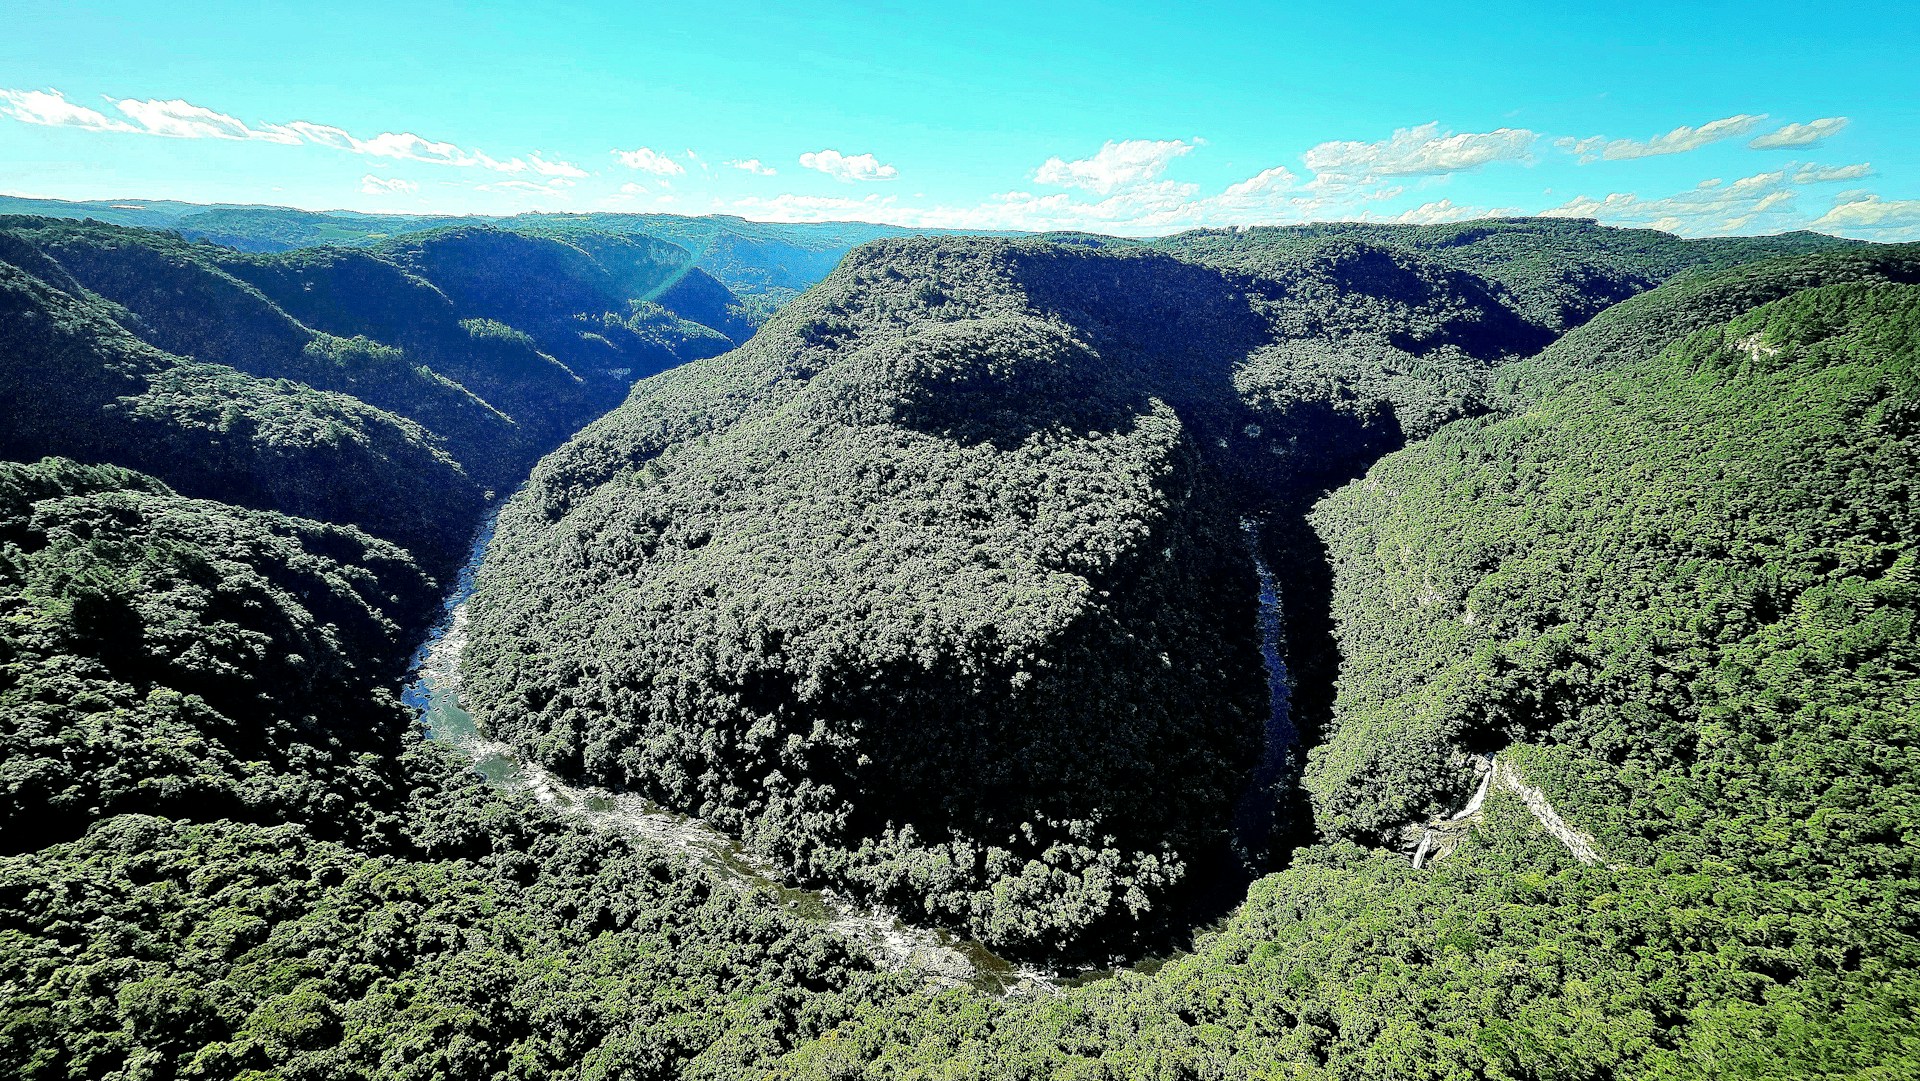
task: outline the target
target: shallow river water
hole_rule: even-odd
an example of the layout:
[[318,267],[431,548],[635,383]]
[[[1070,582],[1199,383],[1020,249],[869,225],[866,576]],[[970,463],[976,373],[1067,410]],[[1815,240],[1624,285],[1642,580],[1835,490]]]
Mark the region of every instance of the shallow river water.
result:
[[[784,881],[779,870],[745,850],[733,839],[696,818],[670,811],[636,795],[572,784],[519,757],[511,746],[484,737],[460,696],[459,661],[468,636],[468,613],[477,571],[493,533],[498,504],[483,522],[438,623],[413,658],[411,679],[402,700],[419,713],[426,736],[464,753],[481,775],[502,788],[526,792],[548,806],[602,828],[638,836],[682,854],[723,882],[746,891],[762,891],[801,916],[830,926],[884,966],[918,973],[942,985],[968,984],[993,993],[1027,993],[1107,975],[1110,969],[1063,974],[1016,966],[973,941],[940,930],[912,926],[890,911],[862,906],[831,891],[801,888]],[[1272,706],[1267,725],[1267,749],[1235,816],[1235,845],[1244,852],[1264,845],[1271,816],[1274,786],[1294,736],[1287,710],[1287,681],[1280,651],[1280,611],[1275,581],[1259,553],[1257,530],[1247,526],[1260,583],[1259,626]],[[1150,959],[1132,967],[1146,969],[1160,962]]]
[[635,795],[571,784],[520,758],[511,746],[484,738],[461,698],[458,665],[468,635],[468,610],[478,567],[493,534],[494,516],[489,513],[446,604],[443,615],[412,660],[412,678],[402,700],[419,712],[426,736],[464,753],[479,773],[499,787],[526,792],[548,806],[599,827],[641,837],[683,855],[727,884],[746,891],[763,891],[798,915],[830,926],[885,967],[915,972],[940,985],[968,984],[993,993],[1039,991],[1055,986],[1056,975],[1013,965],[974,942],[940,930],[914,927],[888,911],[859,905],[832,892],[795,887],[783,880],[778,870],[745,850],[733,839],[693,817],[671,812]]

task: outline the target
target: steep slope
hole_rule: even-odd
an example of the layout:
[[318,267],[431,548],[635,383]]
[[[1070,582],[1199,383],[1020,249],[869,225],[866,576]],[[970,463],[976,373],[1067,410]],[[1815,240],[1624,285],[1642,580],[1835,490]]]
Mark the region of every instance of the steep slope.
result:
[[1607,307],[1649,289],[1686,270],[1724,268],[1774,255],[1804,254],[1859,247],[1862,243],[1812,233],[1686,240],[1658,230],[1602,227],[1590,219],[1488,219],[1434,226],[1333,223],[1234,230],[1198,230],[1151,242],[1152,246],[1212,265],[1270,276],[1276,267],[1308,258],[1330,245],[1389,249],[1484,278],[1509,297],[1516,311],[1526,320],[1557,333],[1579,326]]
[[1663,288],[1620,303],[1563,337],[1539,355],[1507,365],[1495,374],[1494,398],[1504,409],[1523,409],[1534,397],[1596,369],[1629,366],[1649,359],[1693,331],[1730,319],[1756,306],[1814,286],[1855,282],[1920,282],[1920,245],[1872,246],[1851,252],[1795,256],[1787,255],[1724,269],[1692,271]]
[[[536,457],[618,402],[632,379],[732,347],[725,334],[642,298],[665,293],[687,269],[685,251],[649,238],[579,233],[576,244],[476,227],[425,232],[383,251],[329,248],[260,255],[184,241],[174,234],[41,218],[0,218],[0,252],[10,296],[4,378],[17,392],[5,405],[16,418],[5,451],[23,459],[56,452],[154,470],[186,492],[362,526],[417,551],[438,573],[450,569],[471,527],[481,493],[515,486]],[[751,331],[727,313],[729,293],[703,294],[716,308],[682,305],[742,335]]]
[[504,485],[539,448],[528,445],[512,420],[462,386],[391,345],[362,336],[339,337],[304,326],[254,288],[216,266],[219,249],[185,243],[167,234],[37,219],[5,219],[0,226],[56,264],[86,290],[120,307],[120,321],[148,342],[168,352],[226,366],[266,379],[288,379],[317,389],[342,393],[416,422],[436,434],[468,469],[486,485]]
[[744,343],[754,332],[757,324],[742,309],[738,298],[725,286],[701,269],[695,267],[689,269],[655,296],[656,302],[682,318],[714,328],[724,334],[736,344]]
[[[1920,286],[1867,279],[1799,290],[1698,330],[1655,354],[1556,388],[1516,417],[1465,419],[1382,461],[1314,514],[1334,560],[1336,629],[1346,662],[1330,742],[1314,753],[1308,781],[1330,841],[1301,850],[1292,867],[1255,885],[1242,909],[1187,957],[1040,1001],[981,1004],[955,994],[879,1007],[791,1058],[783,1077],[1299,1076],[1382,1081],[1412,1077],[1905,1078],[1920,1064],[1920,738],[1920,524],[1912,520],[1920,458]],[[1516,784],[1491,786],[1461,847],[1429,868],[1351,843],[1466,804],[1474,783],[1465,753],[1494,751]],[[1585,862],[1543,825],[1536,798],[1604,859]],[[1698,283],[1684,281],[1647,311],[1684,310]],[[1815,278],[1853,274],[1843,256]]]
[[[587,419],[614,405],[623,389],[615,380],[585,378],[538,348],[530,337],[498,319],[464,317],[440,288],[367,251],[332,247],[261,256],[217,254],[220,268],[250,284],[304,325],[341,337],[362,337],[397,346],[479,397],[515,422],[516,439],[539,449],[557,444]],[[524,469],[525,455],[516,456],[511,469]]]
[[[610,274],[629,306],[640,301],[660,305],[682,319],[714,330],[733,345],[743,344],[777,304],[749,309],[734,292],[697,265],[697,256],[682,246],[639,232],[622,231],[602,215],[590,215],[575,219],[536,218],[515,224],[519,231],[550,236],[588,254]],[[818,271],[821,278],[833,268],[831,263]]]
[[0,464],[0,984],[0,1073],[34,1081],[81,1076],[370,1076],[736,1076],[893,989],[842,943],[766,898],[730,889],[655,844],[596,832],[491,789],[450,753],[420,741],[392,689],[414,636],[438,603],[429,581],[403,552],[354,530],[179,497],[154,480],[124,470],[51,460],[35,465]]
[[[1293,277],[1250,281],[1154,253],[1025,241],[886,241],[865,247],[740,351],[641,383],[627,403],[545,460],[503,520],[482,581],[470,660],[473,697],[493,731],[561,771],[627,786],[712,818],[804,876],[851,886],[1030,955],[1117,948],[1163,924],[1192,863],[1224,849],[1227,816],[1259,752],[1268,681],[1255,647],[1252,568],[1238,521],[1297,503],[1404,440],[1396,404],[1417,435],[1469,407],[1445,396],[1452,371],[1470,378],[1544,340],[1477,278],[1359,249],[1299,264]],[[1360,411],[1344,375],[1383,376]]]
[[667,245],[641,238],[597,234],[566,237],[521,234],[482,226],[463,226],[407,235],[377,249],[385,257],[437,284],[462,317],[495,320],[526,332],[544,350],[584,377],[618,371],[621,383],[660,371],[688,358],[659,348],[653,340],[629,327],[635,302],[653,300],[674,275],[673,263],[685,257]]
[[[1820,608],[1859,588],[1867,605],[1915,533],[1907,496],[1918,448],[1910,421],[1920,287],[1858,282],[1803,290],[1719,326],[1706,328],[1583,395],[1570,388],[1516,418],[1489,425],[1461,425],[1386,462],[1317,512],[1341,578],[1359,583],[1335,614],[1349,632],[1336,729],[1308,772],[1324,828],[1362,836],[1465,799],[1456,751],[1536,738],[1593,749],[1637,777],[1658,774],[1657,763],[1691,755],[1702,728],[1742,708],[1721,698],[1758,693],[1737,670],[1804,647],[1766,638],[1820,630]],[[1812,762],[1811,748],[1780,746],[1778,752]],[[1626,574],[1617,569],[1621,548],[1638,556]]]
[[247,252],[269,253],[329,245],[375,247],[404,235],[438,229],[470,227],[478,222],[529,235],[557,237],[575,243],[590,235],[613,237],[673,251],[674,268],[697,267],[735,295],[741,319],[756,326],[801,292],[828,276],[848,250],[871,240],[910,235],[950,235],[963,230],[913,229],[858,222],[784,223],[751,221],[730,215],[691,216],[643,213],[533,213],[501,218],[458,217],[301,210],[268,206],[200,205],[163,200],[70,201],[0,196],[0,213],[78,219],[170,230],[183,236]]
[[[905,245],[849,262],[832,285],[783,315],[746,350],[643,383],[628,403],[546,464],[506,515],[477,600],[471,687],[495,731],[566,771],[634,787],[712,816],[808,877],[855,883],[887,900],[964,923],[996,943],[1028,951],[1124,931],[1179,879],[1253,751],[1263,680],[1253,646],[1236,632],[1253,619],[1235,524],[1204,490],[1197,452],[1174,412],[1129,388],[1119,371],[1170,358],[1114,341],[1109,354],[1028,309],[1018,283],[1022,253]],[[1197,269],[1179,305],[1197,322],[1231,302]],[[1122,309],[1120,332],[1175,336]],[[619,460],[585,451],[610,440],[624,445]],[[753,397],[726,401],[727,384],[751,386]],[[657,435],[712,433],[669,447]]]
[[[434,436],[412,422],[366,405],[353,398],[286,381],[262,380],[221,365],[192,362],[154,349],[124,329],[103,302],[64,291],[8,263],[0,264],[0,457],[29,458],[57,454],[151,470],[185,493],[359,526],[404,546],[440,571],[457,563],[465,527],[482,505],[480,489]],[[42,271],[60,280],[57,266]]]
[[[37,465],[0,464],[0,542],[5,544],[5,737],[6,806],[0,813],[0,847],[13,852],[79,836],[93,819],[126,811],[275,819],[314,817],[330,774],[352,791],[369,778],[350,779],[356,752],[389,745],[400,720],[388,686],[401,674],[401,658],[435,607],[432,583],[400,550],[351,529],[177,496],[158,481],[132,471],[49,458]],[[376,829],[361,799],[311,820],[337,835]],[[293,766],[298,747],[324,747],[334,760]]]
[[691,253],[692,264],[738,296],[757,324],[800,293],[828,276],[848,251],[872,240],[903,236],[949,234],[956,230],[919,230],[859,222],[787,223],[751,221],[731,215],[701,215],[595,213],[580,215],[529,214],[509,221],[538,229],[554,227],[646,235],[668,241]]

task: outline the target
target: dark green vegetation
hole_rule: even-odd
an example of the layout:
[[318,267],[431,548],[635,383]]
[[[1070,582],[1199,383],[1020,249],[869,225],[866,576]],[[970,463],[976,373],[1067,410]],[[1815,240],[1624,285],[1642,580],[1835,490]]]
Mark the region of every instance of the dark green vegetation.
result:
[[[727,361],[668,372],[544,464],[502,523],[477,611],[473,695],[494,731],[562,770],[641,789],[672,805],[699,810],[811,879],[854,883],[891,902],[963,924],[993,943],[1034,952],[1093,933],[1119,933],[1173,884],[1255,750],[1264,699],[1239,532],[1173,411],[1146,403],[1124,373],[1153,364],[1177,381],[1167,349],[1212,349],[1193,333],[1234,317],[1207,272],[1161,257],[1111,258],[983,243],[892,242],[861,249],[837,274]],[[1156,326],[1137,315],[1110,340],[1030,314],[1016,276],[1058,258],[1115,265],[1133,286],[1164,278],[1166,309],[1186,323]],[[896,272],[924,256],[952,267],[943,279]]]
[[94,819],[120,813],[180,814],[206,808],[216,817],[310,818],[357,839],[381,832],[363,795],[382,781],[356,753],[391,747],[401,722],[390,688],[400,674],[407,648],[435,607],[433,584],[401,550],[348,528],[180,497],[147,475],[50,458],[35,466],[7,465],[0,474],[6,579],[6,800],[0,847],[17,852],[79,837]]
[[[1259,230],[1154,241],[925,239],[872,243],[725,356],[757,311],[717,260],[798,234],[686,219],[683,234],[554,215],[511,231],[442,222],[344,247],[245,252],[143,230],[13,219],[0,228],[0,456],[74,455],[0,470],[0,1073],[25,1077],[1563,1078],[1912,1077],[1920,1060],[1920,624],[1913,493],[1920,467],[1920,255],[1798,238],[1696,242],[1562,221]],[[625,380],[684,359],[543,460],[504,514],[477,600],[467,697],[496,733],[565,773],[633,788],[717,822],[806,881],[838,884],[1038,959],[1101,957],[1175,942],[1219,886],[1267,712],[1247,529],[1279,576],[1300,746],[1282,773],[1271,849],[1240,837],[1258,879],[1233,913],[1172,960],[1073,988],[1002,1000],[883,974],[836,935],[637,838],[603,834],[493,789],[417,732],[393,692],[482,496],[620,395]],[[1473,792],[1477,755],[1502,778],[1441,854],[1416,870],[1404,850]],[[223,229],[300,225],[258,208],[222,208]],[[1598,850],[1585,863],[1552,828]]]
[[[1305,775],[1325,840],[1258,884],[1233,918],[1167,966],[1031,1002],[975,1004],[953,996],[880,1008],[792,1059],[792,1077],[1907,1078],[1920,1068],[1920,524],[1920,286],[1888,281],[1911,275],[1912,253],[1778,261],[1661,289],[1609,320],[1598,367],[1513,416],[1463,420],[1384,460],[1319,506],[1312,521],[1330,550],[1342,671],[1330,734]],[[1603,862],[1579,863],[1509,787],[1496,787],[1462,847],[1428,869],[1356,844],[1467,801],[1466,751],[1490,753],[1596,844]],[[1728,317],[1717,298],[1775,296]],[[1703,327],[1674,313],[1704,304]]]
[[[1286,586],[1298,712],[1310,736],[1329,719],[1333,646],[1320,544],[1301,515],[1319,495],[1408,441],[1490,408],[1495,369],[1549,343],[1586,308],[1541,300],[1584,279],[1625,294],[1680,269],[1817,246],[1807,238],[1693,243],[1569,222],[1502,222],[1469,231],[1278,230],[1196,235],[1151,246],[1087,241],[885,240],[860,249],[742,350],[640,383],[627,403],[548,458],[505,516],[482,582],[469,667],[482,719],[557,771],[629,787],[714,820],[807,880],[835,883],[947,922],[1014,954],[1071,958],[1139,948],[1176,922],[1197,867],[1225,858],[1227,817],[1260,752],[1266,681],[1253,645],[1252,574],[1238,522],[1255,519]],[[1471,245],[1488,245],[1487,274],[1469,270]]]
[[185,237],[250,252],[274,252],[327,245],[369,247],[415,232],[485,223],[516,232],[572,237],[584,234],[647,238],[664,247],[677,247],[675,266],[697,268],[732,292],[746,322],[756,325],[788,301],[827,276],[849,250],[870,240],[918,233],[939,234],[950,230],[911,230],[890,226],[847,222],[790,224],[757,222],[721,215],[693,217],[667,214],[601,213],[572,214],[538,213],[491,219],[334,211],[317,212],[265,206],[188,204],[159,199],[80,202],[0,196],[0,214],[38,215],[61,218],[88,218],[103,222],[175,231]]
[[[1776,256],[1827,251],[1859,244],[1813,233],[1677,242],[1671,235],[1652,230],[1607,228],[1581,220],[1491,219],[1445,225],[1412,226],[1336,223],[1242,230],[1200,230],[1146,243],[1208,264],[1274,276],[1275,267],[1324,261],[1327,252],[1350,252],[1357,246],[1389,250],[1400,265],[1420,265],[1471,274],[1489,281],[1526,320],[1557,333],[1579,326],[1612,304],[1633,297],[1687,270],[1724,268]],[[1374,265],[1389,276],[1395,273],[1382,261]],[[1409,300],[1420,295],[1416,289],[1403,295]]]
[[732,1076],[894,992],[844,941],[654,844],[606,835],[491,789],[454,754],[425,743],[395,692],[483,506],[484,489],[512,486],[539,453],[618,400],[630,379],[729,348],[749,330],[730,295],[667,242],[579,230],[523,235],[469,225],[417,233],[383,246],[250,254],[143,229],[14,217],[0,221],[0,457],[79,456],[0,466],[0,987],[0,1074],[20,1078],[181,1077]]
[[360,526],[417,554],[438,574],[457,561],[487,492],[509,490],[538,456],[620,400],[630,380],[730,348],[750,331],[726,289],[685,264],[686,252],[662,240],[574,231],[564,239],[469,226],[420,232],[375,249],[317,248],[274,254],[247,254],[161,232],[42,218],[3,218],[0,226],[0,453],[19,459],[54,453],[138,467],[193,495]]
[[436,597],[407,554],[355,530],[181,497],[139,473],[55,460],[0,467],[0,979],[0,1073],[16,1078],[173,1077],[384,1078],[729,1076],[850,1014],[852,1002],[884,999],[887,985],[837,939],[654,848],[557,820],[526,799],[507,800],[438,746],[421,743],[392,690]]

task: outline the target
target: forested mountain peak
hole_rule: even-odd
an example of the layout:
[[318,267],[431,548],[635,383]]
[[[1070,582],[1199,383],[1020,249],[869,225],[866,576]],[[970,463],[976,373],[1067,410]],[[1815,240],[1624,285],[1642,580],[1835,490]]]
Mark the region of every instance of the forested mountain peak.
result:
[[[1307,238],[1277,255],[1267,235],[1148,245],[984,238],[899,238],[866,243],[741,350],[658,376],[544,462],[505,515],[481,581],[469,667],[485,721],[550,766],[707,814],[801,875],[869,892],[1019,953],[1098,952],[1163,925],[1191,867],[1227,846],[1226,819],[1260,750],[1267,679],[1247,637],[1254,591],[1241,519],[1268,523],[1277,538],[1314,499],[1409,440],[1490,408],[1489,373],[1547,344],[1557,333],[1502,280],[1448,263],[1431,232],[1354,230]],[[1272,561],[1312,580],[1311,551],[1270,540]],[[1592,227],[1571,223],[1510,232],[1572,245]],[[1595,264],[1650,241],[1599,234]],[[1317,680],[1304,602],[1299,672]]]

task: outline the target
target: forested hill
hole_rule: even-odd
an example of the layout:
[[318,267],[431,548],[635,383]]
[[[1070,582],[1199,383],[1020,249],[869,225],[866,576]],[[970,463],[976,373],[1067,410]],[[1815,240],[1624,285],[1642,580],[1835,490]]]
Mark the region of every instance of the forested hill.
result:
[[439,592],[406,552],[354,529],[180,496],[150,476],[52,458],[34,465],[0,464],[0,987],[0,1075],[34,1081],[83,1077],[375,1077],[427,1081],[453,1077],[735,1074],[889,994],[894,985],[840,941],[762,897],[732,889],[658,845],[597,831],[487,786],[463,756],[424,741],[394,691]]
[[[1920,757],[1920,523],[1912,520],[1920,469],[1920,301],[1911,248],[1785,259],[1677,282],[1610,311],[1583,348],[1567,337],[1554,373],[1513,416],[1463,419],[1385,459],[1320,504],[1311,521],[1333,564],[1331,610],[1343,664],[1332,730],[1305,775],[1324,840],[1302,849],[1187,957],[1042,1000],[975,1005],[956,995],[882,1006],[794,1056],[780,1077],[1299,1077],[1386,1081],[1408,1078],[1906,1078],[1920,1071]],[[1397,847],[1424,833],[1449,833],[1459,847],[1418,867]]]
[[653,842],[606,834],[485,784],[461,754],[427,742],[395,693],[477,525],[488,493],[513,487],[540,453],[619,400],[632,378],[732,348],[753,326],[739,300],[667,240],[575,230],[517,234],[465,223],[374,246],[261,254],[100,222],[0,218],[0,459],[0,500],[0,986],[0,1074],[18,1078],[340,1076],[431,1079],[567,1072],[734,1075],[905,987],[821,927]]
[[252,252],[274,252],[322,246],[376,246],[403,235],[442,228],[487,224],[517,232],[566,235],[583,233],[648,238],[682,248],[681,265],[709,274],[743,301],[756,322],[828,275],[849,249],[871,240],[911,234],[947,234],[954,230],[921,230],[855,222],[795,223],[756,222],[726,215],[691,216],[648,213],[531,213],[502,218],[308,211],[259,205],[202,205],[162,200],[110,200],[83,202],[0,196],[0,213],[80,219],[174,231],[185,237]]
[[632,379],[730,349],[753,332],[731,292],[687,264],[686,250],[653,238],[574,232],[565,239],[466,226],[429,230],[371,249],[324,247],[274,254],[245,253],[157,231],[44,218],[0,218],[0,339],[7,363],[0,370],[0,454],[26,459],[57,453],[146,469],[188,494],[356,525],[408,547],[440,574],[459,558],[486,492],[510,490],[539,456],[620,400]]
[[1684,241],[1658,230],[1603,227],[1589,220],[1484,219],[1462,223],[1432,226],[1332,223],[1233,230],[1197,230],[1146,243],[1153,247],[1218,267],[1284,280],[1357,247],[1393,250],[1491,281],[1528,320],[1559,333],[1580,325],[1608,306],[1652,288],[1684,271],[1726,268],[1774,256],[1829,251],[1866,244],[1808,232],[1760,237],[1726,237]]
[[[892,237],[867,242],[771,319],[762,315],[867,227],[793,229],[711,219],[417,221],[159,204],[101,208],[135,223],[0,217],[0,460],[0,569],[0,1076],[78,1078],[747,1078],[1841,1079],[1904,1081],[1920,1072],[1920,521],[1920,252],[1797,236],[1701,242],[1564,221],[1285,228],[1160,239]],[[796,898],[717,873],[628,819],[605,829],[484,781],[463,754],[427,740],[395,693],[482,508],[527,471],[481,570],[461,693],[495,736],[568,777],[625,788],[723,826],[800,883],[824,884],[972,934],[1009,957],[1068,967],[1179,947],[1159,961],[1001,996],[892,971]],[[1271,789],[1249,784],[1271,714],[1256,568],[1270,568],[1297,732]],[[286,228],[248,251],[175,232],[198,213],[234,238]],[[308,227],[339,243],[281,251]]]
[[1254,580],[1242,519],[1255,521],[1285,576],[1300,708],[1310,731],[1324,720],[1331,667],[1319,557],[1299,516],[1314,499],[1407,442],[1490,407],[1492,372],[1545,346],[1593,305],[1546,303],[1537,264],[1619,294],[1680,269],[1813,247],[1804,237],[1725,244],[1601,230],[1582,222],[1491,223],[1501,257],[1477,272],[1431,233],[1315,240],[1277,252],[1267,232],[1193,238],[1180,259],[1149,246],[1086,241],[923,239],[866,244],[743,349],[642,382],[624,405],[544,461],[506,515],[483,576],[470,666],[480,710],[494,731],[562,772],[633,788],[715,820],[804,877],[850,887],[968,930],[1002,949],[1047,957],[1129,947],[1175,911],[1192,869],[1224,848],[1226,819],[1260,753],[1267,681],[1252,639]]

